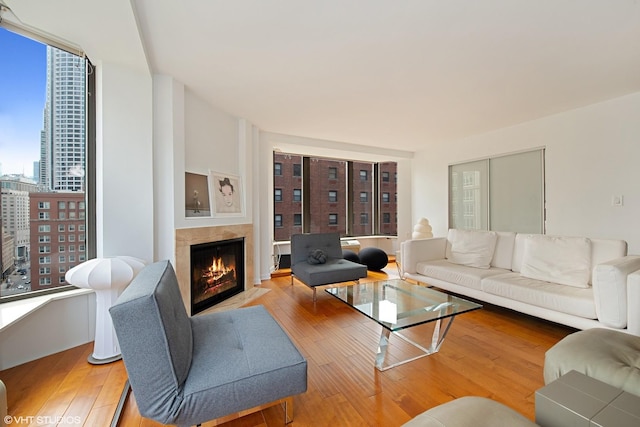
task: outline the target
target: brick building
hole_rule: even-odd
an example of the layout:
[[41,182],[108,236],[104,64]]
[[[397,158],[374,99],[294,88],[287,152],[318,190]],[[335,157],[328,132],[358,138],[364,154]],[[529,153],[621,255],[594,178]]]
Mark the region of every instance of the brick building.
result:
[[78,192],[57,192],[30,193],[30,212],[31,276],[31,290],[37,290],[65,284],[65,274],[67,270],[86,260],[86,211],[84,193]]
[[[289,240],[291,235],[305,231],[314,233],[325,232],[338,232],[342,236],[358,236],[379,234],[397,235],[396,164],[395,162],[377,163],[359,162],[335,159],[307,157],[292,154],[274,153],[274,240],[279,241]],[[308,182],[303,181],[304,167],[308,168]],[[309,224],[302,224],[306,220]]]

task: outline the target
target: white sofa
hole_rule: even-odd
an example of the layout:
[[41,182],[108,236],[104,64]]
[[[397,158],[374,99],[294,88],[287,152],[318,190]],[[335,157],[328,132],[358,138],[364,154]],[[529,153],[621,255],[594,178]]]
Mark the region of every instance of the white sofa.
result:
[[622,240],[554,236],[505,232],[473,231],[450,229],[447,238],[416,239],[402,242],[400,253],[402,277],[459,294],[579,329],[602,327],[640,335],[640,256],[627,255],[627,243]]

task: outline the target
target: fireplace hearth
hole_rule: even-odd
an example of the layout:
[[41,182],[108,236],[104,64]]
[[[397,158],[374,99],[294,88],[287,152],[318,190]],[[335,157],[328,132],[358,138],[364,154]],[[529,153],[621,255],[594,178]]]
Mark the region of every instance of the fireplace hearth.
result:
[[244,251],[244,238],[237,238],[227,240],[191,245],[191,315],[196,314],[243,291],[244,287]]

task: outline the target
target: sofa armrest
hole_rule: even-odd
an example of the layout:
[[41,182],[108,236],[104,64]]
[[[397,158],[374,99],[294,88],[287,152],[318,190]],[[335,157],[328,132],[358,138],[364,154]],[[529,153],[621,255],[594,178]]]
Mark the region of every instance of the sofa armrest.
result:
[[443,237],[441,238],[433,238],[409,240],[402,242],[401,247],[400,258],[402,270],[405,273],[415,274],[417,264],[424,261],[444,259],[445,257],[446,243],[447,239]]
[[636,271],[628,275],[627,280],[628,315],[628,323],[627,328],[629,333],[640,337],[640,270],[636,270]]
[[630,255],[599,264],[594,267],[592,280],[597,317],[600,322],[607,326],[614,328],[624,328],[628,326],[629,304],[632,300],[627,290],[627,277],[633,272],[640,269],[640,256],[636,255]]

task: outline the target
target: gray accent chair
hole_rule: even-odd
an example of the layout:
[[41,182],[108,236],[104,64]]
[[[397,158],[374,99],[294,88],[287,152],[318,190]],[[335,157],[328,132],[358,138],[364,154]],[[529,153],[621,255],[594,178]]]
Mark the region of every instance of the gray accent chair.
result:
[[120,296],[110,311],[133,393],[141,415],[163,424],[196,425],[213,419],[223,422],[276,404],[285,403],[285,423],[291,421],[293,396],[307,390],[307,362],[284,331],[262,305],[189,317],[185,309],[174,270],[167,260],[146,266]]
[[[367,276],[367,266],[344,259],[340,239],[339,233],[309,233],[291,235],[291,285],[294,277],[313,289],[313,301],[316,301],[316,286],[319,286],[350,281],[356,281]],[[317,264],[308,262],[310,254],[319,249],[326,255],[326,262]]]

